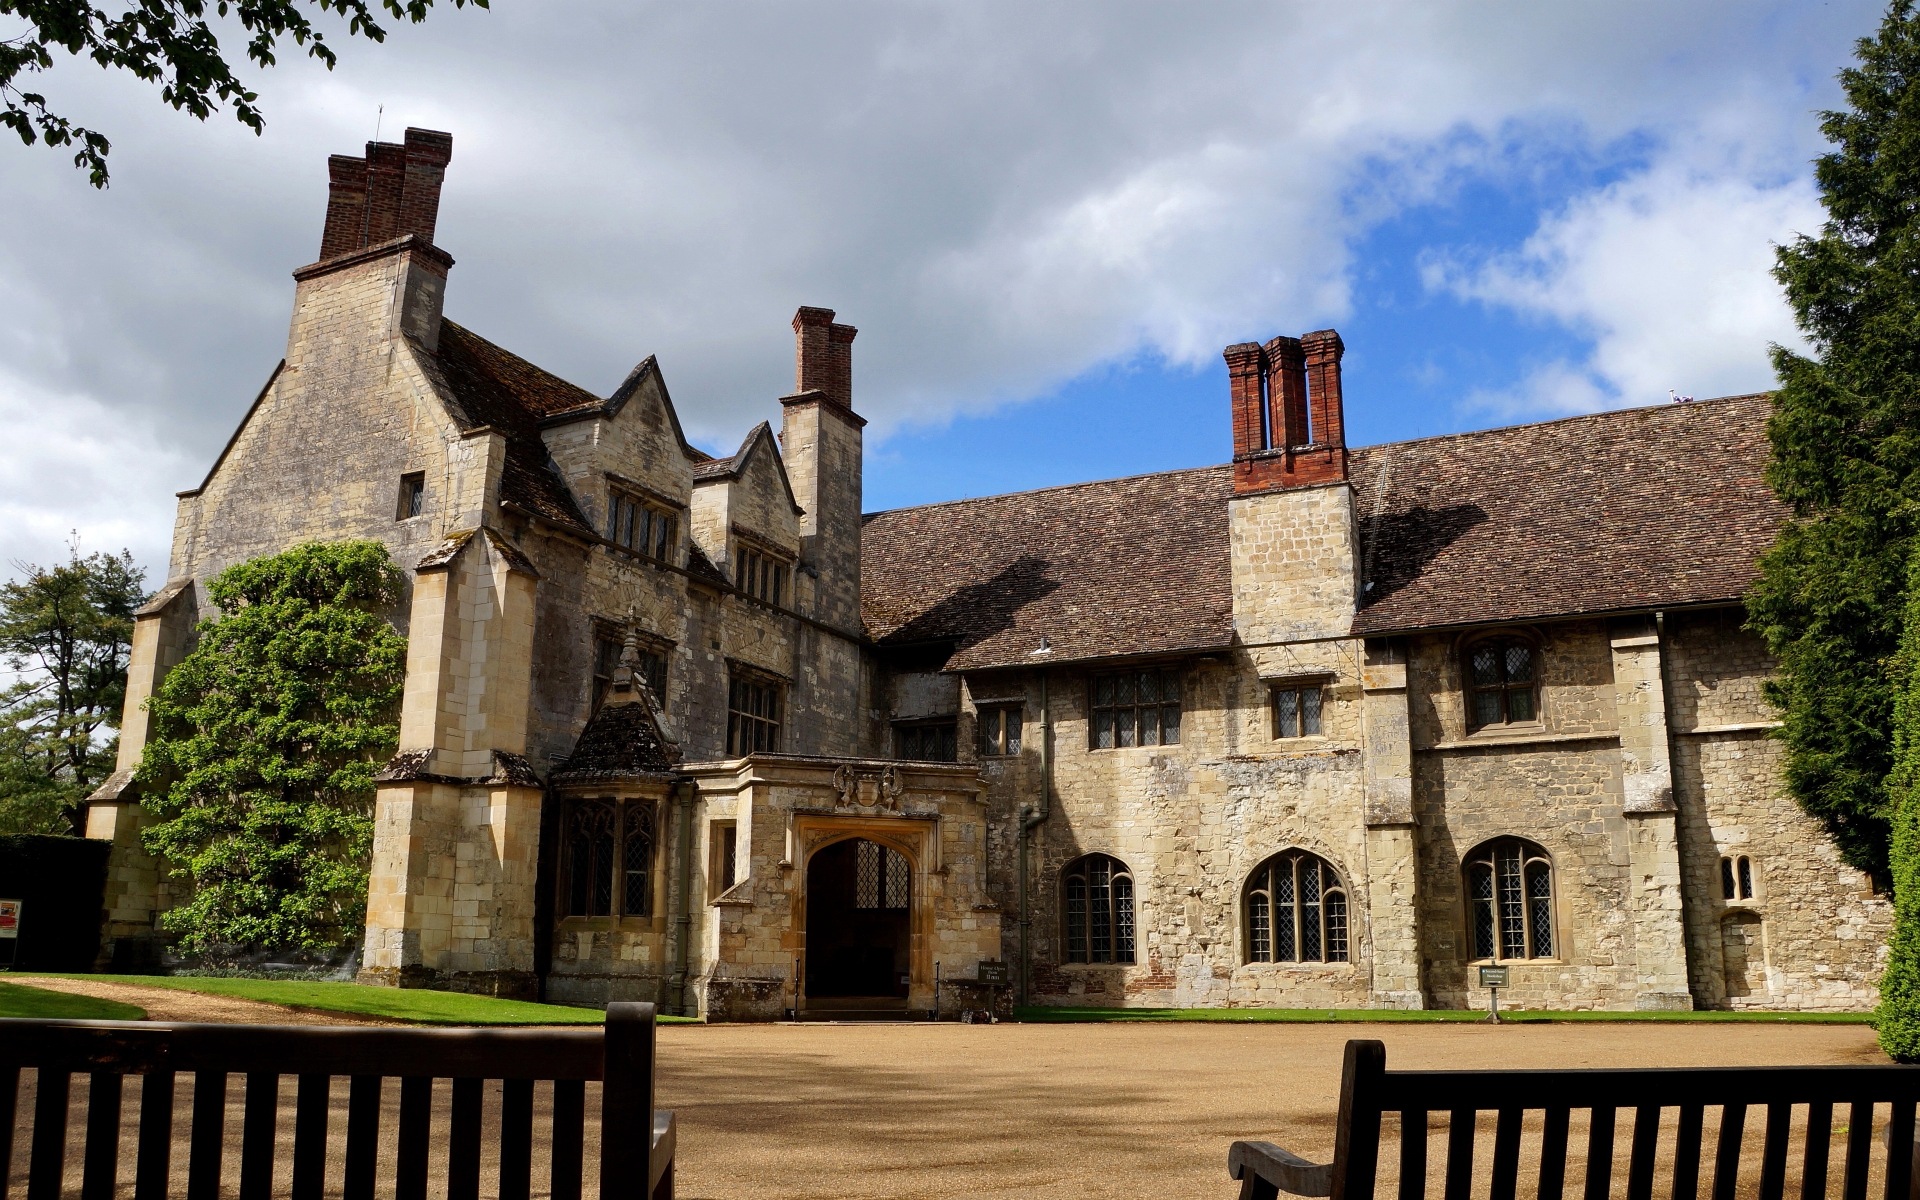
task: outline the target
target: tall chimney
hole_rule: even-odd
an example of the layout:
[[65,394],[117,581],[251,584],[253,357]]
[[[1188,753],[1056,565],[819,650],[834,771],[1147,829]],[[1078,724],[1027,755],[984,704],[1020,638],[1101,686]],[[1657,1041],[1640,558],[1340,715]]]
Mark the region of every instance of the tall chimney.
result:
[[329,159],[330,195],[320,257],[321,262],[412,234],[431,245],[437,221],[437,210],[445,168],[451,157],[451,134],[409,127],[403,144],[369,142],[364,157],[334,156]]
[[1336,331],[1323,329],[1302,338],[1276,337],[1265,344],[1239,343],[1226,348],[1234,438],[1234,476],[1236,494],[1251,494],[1346,481],[1348,474],[1340,364],[1344,348]]
[[799,570],[813,579],[811,615],[837,628],[853,631],[861,629],[860,566],[864,419],[851,409],[851,346],[857,332],[854,327],[833,323],[833,310],[803,306],[791,322],[796,335],[796,393],[783,398],[782,457],[801,513],[799,519],[803,555]]

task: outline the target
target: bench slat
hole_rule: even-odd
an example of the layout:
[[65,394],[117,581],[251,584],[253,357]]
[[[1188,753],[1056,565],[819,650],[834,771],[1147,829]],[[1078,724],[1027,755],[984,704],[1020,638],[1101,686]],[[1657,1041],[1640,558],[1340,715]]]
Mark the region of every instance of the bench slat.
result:
[[[1672,1191],[1672,1200],[1697,1200],[1699,1172],[1703,1143],[1704,1105],[1690,1104],[1680,1106],[1676,1136]],[[1818,1200],[1825,1200],[1822,1193]]]
[[243,1105],[239,1200],[273,1200],[274,1153],[277,1129],[279,1073],[254,1071],[246,1073]]
[[1785,1172],[1793,1104],[1776,1102],[1768,1104],[1763,1146],[1759,1194],[1759,1200],[1782,1200],[1785,1184]]
[[165,1200],[169,1191],[176,1078],[172,1071],[152,1071],[142,1081],[136,1158],[134,1200]]
[[218,1200],[223,1156],[227,1077],[224,1071],[196,1071],[191,1114],[187,1200]]
[[65,1168],[65,1147],[71,1079],[67,1072],[41,1070],[37,1076],[35,1111],[27,1196],[29,1200],[58,1200]]
[[1855,1101],[1850,1107],[1847,1159],[1844,1170],[1843,1185],[1843,1200],[1865,1200],[1867,1193],[1874,1105],[1870,1102]]
[[479,1190],[482,1110],[482,1080],[475,1078],[459,1078],[452,1081],[447,1194],[448,1200],[477,1200]]
[[1499,1111],[1496,1124],[1490,1195],[1492,1200],[1514,1200],[1516,1187],[1523,1114],[1522,1110],[1508,1108]]
[[1831,1103],[1810,1103],[1808,1108],[1800,1194],[1801,1200],[1825,1200],[1830,1150],[1832,1107]]
[[501,1200],[530,1200],[531,1180],[534,1101],[532,1080],[509,1080],[502,1085],[498,1194]]
[[1401,1135],[1398,1196],[1399,1200],[1424,1200],[1428,1150],[1429,1114],[1424,1110],[1406,1110],[1401,1112]]
[[1590,1118],[1586,1170],[1583,1195],[1584,1200],[1608,1200],[1611,1186],[1616,1122],[1616,1109],[1612,1107],[1597,1107],[1592,1110]]
[[90,1076],[81,1197],[85,1200],[112,1200],[116,1183],[123,1091],[121,1074],[95,1072]]
[[1545,1110],[1543,1125],[1542,1152],[1537,1194],[1540,1200],[1562,1200],[1564,1193],[1565,1173],[1570,1121],[1570,1111],[1565,1105]]
[[426,1200],[429,1150],[429,1129],[434,1081],[431,1077],[409,1076],[402,1079],[397,1154],[396,1200]]
[[1631,1141],[1627,1190],[1627,1200],[1651,1200],[1654,1170],[1657,1156],[1661,1107],[1657,1105],[1641,1105],[1635,1109],[1634,1127]]
[[1920,1100],[1920,1066],[1818,1067],[1610,1069],[1483,1071],[1396,1071],[1386,1075],[1390,1107],[1447,1110],[1462,1106],[1491,1111],[1510,1106],[1541,1111],[1577,1094],[1583,1106],[1634,1108],[1655,1094],[1669,1107],[1698,1103],[1713,1106],[1774,1094],[1792,1095],[1798,1104],[1816,1100],[1834,1102]]
[[349,1078],[348,1117],[343,1178],[343,1200],[373,1200],[376,1177],[383,1077],[379,1075],[354,1075]]
[[1444,1186],[1444,1200],[1471,1200],[1476,1111],[1468,1109],[1455,1109],[1450,1111]]
[[1894,1102],[1887,1137],[1888,1154],[1884,1178],[1884,1195],[1887,1200],[1908,1200],[1912,1178],[1912,1165],[1915,1125],[1915,1107],[1912,1101]]
[[576,1081],[558,1081],[554,1083],[550,1171],[550,1190],[553,1200],[580,1200],[583,1179],[584,1085]]
[[1736,1200],[1736,1192],[1747,1107],[1745,1103],[1728,1103],[1723,1106],[1720,1125],[1711,1194],[1712,1200]]
[[324,1074],[303,1074],[297,1077],[291,1193],[291,1200],[321,1200],[324,1192],[331,1077]]

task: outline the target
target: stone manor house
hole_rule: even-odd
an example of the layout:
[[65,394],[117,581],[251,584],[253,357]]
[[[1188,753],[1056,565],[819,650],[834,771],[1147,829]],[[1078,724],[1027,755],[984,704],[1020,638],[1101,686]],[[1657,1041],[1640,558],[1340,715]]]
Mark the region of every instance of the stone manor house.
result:
[[1510,1005],[1559,1009],[1865,1009],[1873,1005],[1891,909],[1784,794],[1762,683],[1771,668],[1738,603],[1784,514],[1762,482],[1768,397],[1740,396],[1356,449],[1344,442],[1341,338],[1331,330],[1226,347],[1231,464],[863,514],[862,426],[851,383],[855,330],[821,307],[798,310],[795,390],[725,458],[687,443],[660,363],[648,356],[603,397],[564,381],[441,315],[453,258],[433,241],[449,135],[408,129],[404,141],[334,158],[319,261],[298,269],[287,349],[201,484],[181,494],[168,581],[138,616],[119,768],[92,800],[88,833],[116,842],[107,904],[115,954],[134,955],[177,886],[138,846],[145,699],[209,614],[205,583],[225,567],[311,539],[378,538],[406,571],[409,650],[399,752],[380,774],[362,980],[595,1004],[630,997],[717,1019],[1040,1004],[1452,1008],[1484,1005],[1476,964],[1510,966]]

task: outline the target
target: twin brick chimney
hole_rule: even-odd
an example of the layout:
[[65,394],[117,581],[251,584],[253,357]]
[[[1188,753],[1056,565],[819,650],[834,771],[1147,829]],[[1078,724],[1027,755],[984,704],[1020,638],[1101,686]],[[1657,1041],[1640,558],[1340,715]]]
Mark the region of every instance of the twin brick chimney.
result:
[[814,307],[800,307],[794,317],[793,326],[796,336],[796,395],[816,391],[825,393],[827,399],[851,411],[851,345],[857,335],[856,327],[834,323],[834,310]]
[[327,260],[413,234],[428,245],[433,242],[439,199],[446,166],[450,162],[452,137],[450,133],[408,128],[403,144],[369,142],[364,157],[337,155],[329,158],[330,194],[319,261]]
[[1251,342],[1231,345],[1224,352],[1229,372],[1234,438],[1234,477],[1236,494],[1250,494],[1345,481],[1348,476],[1341,377],[1344,344],[1336,331],[1329,329],[1310,333],[1301,338],[1277,337],[1263,345]]

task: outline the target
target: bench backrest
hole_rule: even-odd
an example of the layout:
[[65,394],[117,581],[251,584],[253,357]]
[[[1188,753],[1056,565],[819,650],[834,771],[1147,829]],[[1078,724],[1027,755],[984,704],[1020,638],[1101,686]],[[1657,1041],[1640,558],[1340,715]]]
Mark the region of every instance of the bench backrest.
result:
[[[1711,1200],[1756,1194],[1760,1200],[1782,1200],[1795,1105],[1806,1105],[1799,1195],[1809,1200],[1826,1196],[1835,1106],[1843,1105],[1847,1136],[1841,1193],[1845,1200],[1865,1200],[1874,1145],[1874,1104],[1892,1106],[1884,1143],[1884,1200],[1908,1200],[1912,1192],[1916,1101],[1920,1101],[1920,1066],[1761,1067],[1453,1071],[1386,1071],[1383,1042],[1355,1039],[1346,1045],[1331,1200],[1373,1200],[1384,1112],[1400,1113],[1399,1200],[1423,1200],[1427,1189],[1429,1113],[1450,1113],[1444,1158],[1445,1200],[1467,1200],[1472,1187],[1476,1113],[1496,1112],[1489,1200],[1514,1200],[1524,1113],[1542,1112],[1538,1197],[1554,1200],[1565,1195],[1570,1112],[1589,1109],[1584,1200],[1604,1200],[1610,1194],[1619,1112],[1631,1111],[1631,1144],[1626,1190],[1627,1200],[1650,1200],[1657,1162],[1672,1162],[1672,1196],[1680,1200],[1696,1198],[1702,1174],[1704,1110],[1719,1109],[1719,1130],[1710,1166]],[[1765,1108],[1766,1120],[1757,1191],[1736,1188],[1748,1108]],[[1678,1109],[1675,1137],[1664,1153],[1659,1143],[1661,1109]]]
[[216,1200],[220,1190],[229,1073],[245,1075],[238,1184],[241,1200],[267,1200],[273,1191],[280,1076],[296,1075],[291,1167],[291,1200],[319,1200],[325,1183],[331,1079],[348,1077],[344,1167],[345,1200],[373,1200],[385,1079],[398,1078],[396,1200],[425,1200],[433,1146],[428,1139],[436,1079],[451,1081],[450,1120],[443,1143],[448,1200],[475,1200],[479,1192],[484,1083],[501,1080],[498,1195],[504,1200],[525,1200],[530,1195],[535,1081],[553,1081],[550,1191],[555,1200],[577,1200],[581,1195],[586,1082],[602,1081],[599,1195],[606,1200],[645,1200],[663,1180],[671,1192],[672,1119],[663,1122],[665,1163],[655,1151],[653,1004],[611,1004],[604,1028],[524,1030],[230,1025],[0,1019],[0,1200],[5,1200],[23,1068],[37,1069],[30,1139],[27,1200],[58,1200],[66,1167],[71,1076],[90,1075],[86,1121],[79,1133],[83,1200],[111,1200],[119,1164],[124,1079],[140,1076],[134,1200],[160,1200],[168,1194],[174,1133],[174,1094],[179,1075],[192,1075],[186,1194],[189,1200]]

